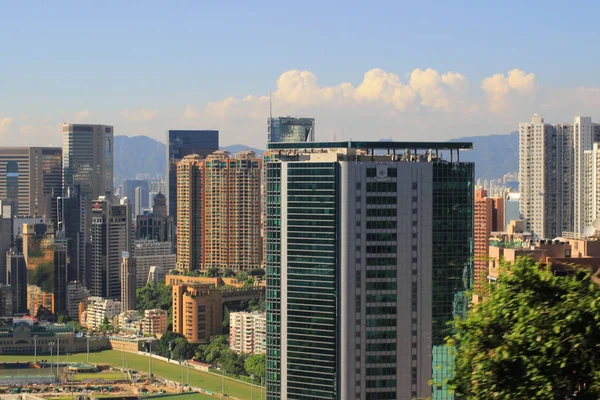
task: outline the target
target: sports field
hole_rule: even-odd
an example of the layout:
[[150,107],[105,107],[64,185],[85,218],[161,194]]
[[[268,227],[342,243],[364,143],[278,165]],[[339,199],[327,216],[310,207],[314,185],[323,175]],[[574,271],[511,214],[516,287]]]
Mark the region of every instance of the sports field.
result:
[[[148,373],[149,361],[148,357],[130,353],[125,353],[114,350],[107,350],[102,352],[90,353],[90,363],[108,364],[116,368],[121,368],[123,361],[123,354],[125,354],[125,363],[129,369],[136,370],[144,373]],[[220,375],[198,371],[189,368],[190,386],[197,387],[216,393],[221,393],[221,385],[222,379]],[[179,365],[170,364],[164,361],[152,359],[152,371],[155,376],[159,376],[169,380],[181,382],[182,376],[182,369]],[[225,378],[225,393],[230,396],[245,400],[251,400],[251,385]],[[14,362],[33,361],[33,355],[0,355],[0,362]],[[72,354],[67,357],[70,362],[87,362],[87,357],[85,353]],[[261,399],[260,390],[262,389],[262,398],[265,399],[264,388],[254,386],[254,399]],[[68,361],[66,357],[61,356],[59,361],[64,362]],[[187,376],[187,373],[184,369],[184,375]],[[172,399],[181,400],[173,397]],[[56,356],[54,360],[56,363]]]

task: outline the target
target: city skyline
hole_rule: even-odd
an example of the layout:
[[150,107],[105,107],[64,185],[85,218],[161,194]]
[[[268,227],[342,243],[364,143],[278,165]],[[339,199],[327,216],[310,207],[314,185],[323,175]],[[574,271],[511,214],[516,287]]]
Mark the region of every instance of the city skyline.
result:
[[[269,91],[273,91],[273,115],[291,115],[317,118],[319,127],[316,140],[330,140],[335,136],[363,140],[376,118],[380,136],[409,141],[408,135],[418,135],[430,140],[514,131],[514,121],[521,121],[536,112],[553,121],[568,121],[574,114],[590,115],[600,103],[600,78],[594,73],[596,55],[586,51],[586,63],[572,63],[557,57],[548,62],[551,54],[582,52],[592,48],[599,29],[591,24],[571,23],[569,31],[550,32],[543,21],[576,19],[554,5],[534,6],[507,2],[491,11],[488,5],[453,6],[442,4],[401,5],[389,2],[374,8],[360,5],[344,8],[335,5],[309,2],[300,8],[262,3],[249,10],[244,7],[231,14],[227,5],[186,3],[171,9],[150,1],[142,8],[124,4],[113,3],[101,8],[76,4],[72,7],[40,5],[31,11],[19,4],[5,4],[4,14],[9,16],[0,28],[0,41],[7,55],[0,83],[4,96],[0,100],[0,145],[25,145],[33,141],[42,145],[59,145],[61,123],[112,123],[116,134],[146,135],[162,141],[168,129],[217,129],[222,132],[223,144],[259,145],[266,142],[265,122],[269,114]],[[290,29],[287,22],[290,15],[320,27],[316,29]],[[53,20],[69,19],[69,26],[57,27]],[[102,28],[88,22],[91,17],[103,20]],[[105,62],[96,62],[98,52],[105,55]],[[587,11],[592,12],[599,6],[592,3]]]

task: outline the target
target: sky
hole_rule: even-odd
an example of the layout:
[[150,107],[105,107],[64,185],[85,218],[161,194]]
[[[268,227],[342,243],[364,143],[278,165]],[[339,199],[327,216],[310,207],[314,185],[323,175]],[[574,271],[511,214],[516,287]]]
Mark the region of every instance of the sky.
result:
[[20,2],[0,0],[0,146],[61,145],[62,123],[89,123],[114,125],[116,134],[145,135],[164,141],[168,129],[219,129],[221,145],[241,144],[264,149],[271,91],[273,115],[290,115],[316,118],[316,140],[351,139],[439,140],[478,135],[503,134],[516,130],[520,122],[530,121],[532,113],[539,113],[549,122],[569,122],[578,114],[600,121],[600,54],[597,50],[600,26],[589,21],[588,15],[599,15],[600,3],[583,1],[572,7],[563,2],[387,1],[367,2],[299,1],[98,1]]

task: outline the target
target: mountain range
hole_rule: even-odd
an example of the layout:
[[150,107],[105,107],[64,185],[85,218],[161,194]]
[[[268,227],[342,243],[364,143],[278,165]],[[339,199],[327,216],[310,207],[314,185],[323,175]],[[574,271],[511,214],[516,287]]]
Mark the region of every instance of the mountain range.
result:
[[[146,136],[135,136],[131,137],[123,135],[115,136],[114,147],[114,168],[115,182],[120,185],[124,179],[134,179],[139,174],[147,174],[153,177],[165,174],[166,148],[164,143]],[[519,136],[517,131],[502,135],[495,135],[454,138],[450,141],[468,141],[474,143],[474,150],[461,152],[461,160],[475,162],[477,178],[486,179],[500,178],[506,173],[518,171]],[[260,155],[263,150],[237,144],[221,148],[233,154],[245,150],[251,150]]]

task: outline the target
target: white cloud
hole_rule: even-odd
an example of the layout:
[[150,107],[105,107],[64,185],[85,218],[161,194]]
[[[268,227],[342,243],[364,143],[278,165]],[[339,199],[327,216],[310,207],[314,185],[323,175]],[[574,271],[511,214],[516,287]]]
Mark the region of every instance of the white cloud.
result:
[[126,109],[121,112],[121,115],[127,120],[131,122],[146,122],[151,121],[156,118],[158,114],[157,110],[141,108],[140,109],[131,111]]
[[535,89],[535,76],[532,72],[528,74],[517,68],[510,71],[506,74],[499,73],[484,79],[481,85],[482,90],[486,93],[488,100],[488,105],[491,112],[502,112],[510,101],[515,98],[515,95],[530,95],[534,93]]
[[4,133],[7,132],[11,124],[13,119],[10,117],[5,117],[0,119],[0,133]]
[[90,112],[87,110],[83,110],[75,114],[75,120],[79,122],[86,120],[90,115]]

